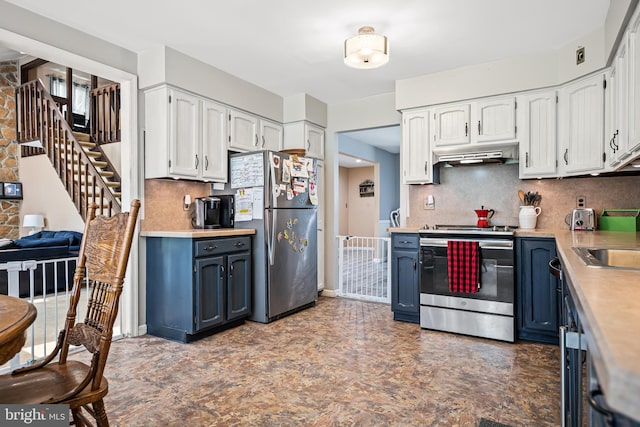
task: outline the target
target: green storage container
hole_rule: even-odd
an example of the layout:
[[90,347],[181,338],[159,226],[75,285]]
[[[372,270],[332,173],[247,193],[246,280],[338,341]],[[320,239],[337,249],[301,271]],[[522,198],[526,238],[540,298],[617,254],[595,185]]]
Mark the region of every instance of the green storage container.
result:
[[616,231],[629,231],[636,232],[640,227],[640,209],[604,209],[602,215],[600,216],[599,227],[600,230]]

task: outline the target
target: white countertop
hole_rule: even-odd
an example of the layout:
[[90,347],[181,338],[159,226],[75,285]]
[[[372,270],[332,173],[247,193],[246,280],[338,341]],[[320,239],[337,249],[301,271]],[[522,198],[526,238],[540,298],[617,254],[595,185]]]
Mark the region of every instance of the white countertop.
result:
[[256,234],[254,229],[247,229],[225,228],[226,229],[196,230],[192,229],[178,230],[144,230],[140,232],[140,237],[158,237],[181,238],[190,238],[223,237],[250,235]]

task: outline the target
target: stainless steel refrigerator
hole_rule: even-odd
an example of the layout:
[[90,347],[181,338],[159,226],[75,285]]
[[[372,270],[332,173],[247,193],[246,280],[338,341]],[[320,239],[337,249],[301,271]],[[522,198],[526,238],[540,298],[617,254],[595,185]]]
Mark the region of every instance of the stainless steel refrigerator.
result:
[[235,228],[254,228],[256,232],[253,249],[253,287],[251,320],[266,323],[303,308],[314,305],[317,300],[317,165],[316,160],[272,151],[261,151],[230,155],[229,184],[235,195]]

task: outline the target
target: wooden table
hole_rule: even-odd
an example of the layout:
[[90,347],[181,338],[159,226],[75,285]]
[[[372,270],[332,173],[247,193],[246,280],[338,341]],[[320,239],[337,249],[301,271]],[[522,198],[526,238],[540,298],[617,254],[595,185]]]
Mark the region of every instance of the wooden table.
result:
[[4,364],[20,351],[24,344],[26,339],[26,330],[36,318],[37,311],[34,305],[18,298],[4,295],[0,295],[0,365]]

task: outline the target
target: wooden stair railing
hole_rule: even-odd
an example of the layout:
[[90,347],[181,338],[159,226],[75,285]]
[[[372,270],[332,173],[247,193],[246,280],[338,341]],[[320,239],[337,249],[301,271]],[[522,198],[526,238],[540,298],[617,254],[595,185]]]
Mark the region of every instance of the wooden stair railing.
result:
[[[94,203],[98,205],[98,214],[105,216],[110,216],[121,212],[121,204],[119,198],[115,196],[97,168],[91,158],[85,151],[74,135],[71,128],[58,108],[53,98],[38,80],[34,80],[19,86],[16,90],[16,111],[17,137],[18,143],[23,144],[39,140],[42,147],[40,152],[46,154],[61,180],[82,218],[86,221],[89,203]],[[30,151],[37,147],[28,147]]]
[[120,119],[120,83],[114,83],[114,84],[102,86],[91,91],[91,117],[90,122],[92,139],[99,145],[114,142],[118,142],[121,140]]

